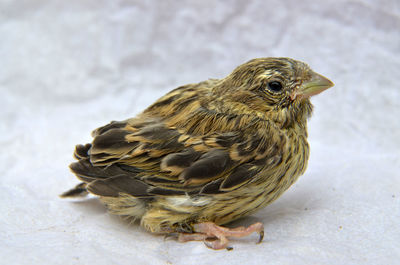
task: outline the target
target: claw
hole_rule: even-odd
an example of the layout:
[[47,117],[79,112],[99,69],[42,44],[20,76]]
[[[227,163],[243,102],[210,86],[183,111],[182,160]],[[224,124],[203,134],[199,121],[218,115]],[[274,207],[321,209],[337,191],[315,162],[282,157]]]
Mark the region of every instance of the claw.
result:
[[211,222],[206,222],[204,223],[199,223],[194,225],[195,233],[179,233],[178,241],[183,242],[196,240],[203,241],[206,246],[212,249],[216,250],[223,249],[232,250],[233,248],[228,246],[229,241],[227,237],[243,237],[249,235],[254,232],[256,232],[259,234],[259,238],[257,244],[263,241],[264,235],[264,231],[263,224],[258,222],[248,227],[239,227],[230,229],[228,228],[219,226]]
[[259,239],[257,243],[258,244],[262,242],[264,237],[264,230],[261,230],[259,233]]

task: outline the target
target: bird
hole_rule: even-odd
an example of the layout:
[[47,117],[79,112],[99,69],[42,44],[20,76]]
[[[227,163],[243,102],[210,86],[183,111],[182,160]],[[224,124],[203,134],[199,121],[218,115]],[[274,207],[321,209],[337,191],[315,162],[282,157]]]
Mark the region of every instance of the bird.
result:
[[202,241],[211,249],[231,249],[229,238],[243,237],[255,232],[259,234],[259,243],[264,239],[264,225],[259,221],[247,227],[229,228],[223,225],[253,213],[274,201],[284,193],[306,170],[310,149],[307,139],[307,121],[314,110],[309,98],[335,85],[329,79],[313,71],[306,63],[286,57],[267,57],[253,59],[236,67],[228,76],[180,86],[166,94],[135,117],[120,121],[113,121],[93,131],[91,143],[76,145],[74,155],[76,161],[69,166],[71,170],[82,183],[64,193],[60,197],[77,197],[89,194],[98,196],[111,213],[139,222],[144,229],[154,234],[175,235],[179,242]]

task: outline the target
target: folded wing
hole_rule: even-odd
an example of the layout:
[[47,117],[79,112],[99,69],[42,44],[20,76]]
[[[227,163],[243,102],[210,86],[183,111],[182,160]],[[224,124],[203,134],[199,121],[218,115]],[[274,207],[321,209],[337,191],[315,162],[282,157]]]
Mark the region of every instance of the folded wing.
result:
[[261,129],[250,131],[243,130],[214,133],[210,133],[206,135],[191,135],[182,130],[169,127],[160,120],[139,121],[135,119],[119,122],[113,122],[93,132],[94,139],[92,144],[76,146],[75,155],[78,161],[70,165],[71,170],[85,183],[88,191],[96,195],[116,197],[123,193],[142,198],[158,196],[219,194],[237,189],[256,178],[261,171],[265,172],[272,169],[280,163],[286,140],[285,136],[277,133],[272,126],[265,124]]

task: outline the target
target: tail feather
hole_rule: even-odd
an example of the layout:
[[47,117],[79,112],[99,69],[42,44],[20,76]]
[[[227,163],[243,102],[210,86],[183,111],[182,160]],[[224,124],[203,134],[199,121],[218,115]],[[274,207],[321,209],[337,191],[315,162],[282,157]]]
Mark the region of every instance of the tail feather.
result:
[[87,195],[88,193],[86,186],[87,188],[87,183],[82,182],[74,187],[74,188],[69,190],[65,192],[60,195],[61,198],[80,197],[83,197]]
[[75,146],[75,150],[74,153],[75,158],[79,160],[80,159],[89,157],[88,156],[88,154],[90,149],[92,145],[88,143],[89,144],[84,145],[80,144]]

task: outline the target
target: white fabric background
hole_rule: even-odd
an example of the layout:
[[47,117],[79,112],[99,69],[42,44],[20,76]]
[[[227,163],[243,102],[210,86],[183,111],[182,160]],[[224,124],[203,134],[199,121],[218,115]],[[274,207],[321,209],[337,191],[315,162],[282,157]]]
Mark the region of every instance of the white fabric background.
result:
[[[7,264],[315,264],[398,264],[400,259],[400,127],[399,88],[400,66],[400,2],[396,0],[319,1],[275,0],[198,1],[58,0],[2,0],[0,4],[0,145],[0,263]],[[75,144],[90,142],[90,131],[112,120],[121,120],[135,115],[159,97],[177,86],[210,78],[224,77],[236,66],[253,57],[288,56],[307,62],[316,71],[329,77],[337,86],[313,98],[315,113],[309,124],[311,157],[308,170],[292,188],[273,204],[239,223],[264,222],[266,231],[264,243],[255,245],[256,235],[232,242],[233,251],[211,251],[200,242],[180,243],[147,233],[136,225],[131,225],[108,213],[96,199],[73,201],[59,199],[58,195],[78,182],[68,170]]]

